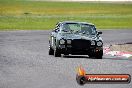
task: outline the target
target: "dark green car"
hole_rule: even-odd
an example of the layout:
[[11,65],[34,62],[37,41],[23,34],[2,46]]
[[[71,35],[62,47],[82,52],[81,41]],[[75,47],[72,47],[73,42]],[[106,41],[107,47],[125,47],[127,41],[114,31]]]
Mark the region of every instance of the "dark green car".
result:
[[49,43],[49,55],[54,55],[56,57],[61,57],[61,54],[67,55],[71,54],[72,55],[88,55],[90,57],[94,57],[100,59],[102,59],[103,53],[103,43],[102,38],[98,35],[101,34],[102,34],[102,32],[98,32],[96,31],[96,27],[92,24],[84,22],[79,22],[63,21],[65,22],[61,22],[57,23],[55,28],[51,33]]

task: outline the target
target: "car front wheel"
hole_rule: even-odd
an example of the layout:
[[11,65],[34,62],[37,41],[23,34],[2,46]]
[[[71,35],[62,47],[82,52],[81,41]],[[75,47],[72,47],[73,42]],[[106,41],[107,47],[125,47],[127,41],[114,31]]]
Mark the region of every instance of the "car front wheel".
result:
[[49,47],[49,55],[54,55],[54,51],[51,47],[50,45]]
[[54,56],[57,57],[61,57],[61,54],[58,48],[57,47],[54,51]]
[[102,59],[102,55],[98,55],[97,54],[96,59]]
[[96,53],[95,58],[98,59],[102,59],[103,55],[103,51],[101,50],[100,52]]

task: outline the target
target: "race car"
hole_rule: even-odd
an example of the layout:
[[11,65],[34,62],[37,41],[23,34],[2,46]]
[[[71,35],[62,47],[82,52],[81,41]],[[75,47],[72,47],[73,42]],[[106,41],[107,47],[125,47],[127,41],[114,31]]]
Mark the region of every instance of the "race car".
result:
[[88,55],[90,57],[94,57],[98,59],[102,59],[103,53],[103,41],[101,37],[100,38],[100,34],[102,34],[102,32],[96,30],[96,26],[95,28],[94,24],[89,23],[85,22],[79,22],[69,21],[65,21],[63,22],[58,22],[56,25],[55,29],[53,29],[50,35],[49,42],[49,55],[54,55],[56,57],[61,57],[61,54],[67,55],[71,54],[69,55]]

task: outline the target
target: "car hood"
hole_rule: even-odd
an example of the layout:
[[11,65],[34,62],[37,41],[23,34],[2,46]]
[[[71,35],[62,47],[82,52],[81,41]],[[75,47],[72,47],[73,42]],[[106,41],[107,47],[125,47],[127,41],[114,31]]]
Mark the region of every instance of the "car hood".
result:
[[65,39],[79,39],[92,40],[97,40],[97,35],[93,35],[81,34],[62,34],[61,36]]

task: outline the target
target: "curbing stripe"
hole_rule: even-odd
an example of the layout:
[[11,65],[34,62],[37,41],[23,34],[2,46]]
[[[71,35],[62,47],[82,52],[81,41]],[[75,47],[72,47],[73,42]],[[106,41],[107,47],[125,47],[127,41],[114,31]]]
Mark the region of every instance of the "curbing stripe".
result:
[[110,47],[104,47],[104,53],[105,55],[118,56],[129,58],[132,57],[132,52],[128,52],[116,51],[112,51],[111,52]]

